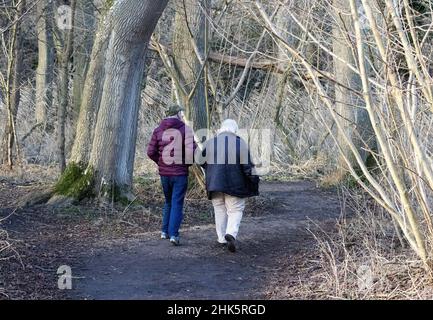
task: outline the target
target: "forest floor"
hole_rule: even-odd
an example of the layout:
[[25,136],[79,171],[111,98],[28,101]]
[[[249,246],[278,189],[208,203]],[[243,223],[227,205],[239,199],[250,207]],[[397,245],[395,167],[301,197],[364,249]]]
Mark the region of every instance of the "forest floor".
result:
[[[8,234],[2,239],[9,242],[13,248],[0,253],[0,299],[145,299],[264,299],[305,298],[305,293],[297,297],[297,289],[302,282],[310,281],[316,269],[321,267],[313,262],[317,257],[317,243],[309,229],[318,227],[332,232],[340,215],[340,203],[336,191],[317,188],[315,181],[296,181],[286,182],[276,181],[262,182],[260,187],[261,195],[248,201],[245,216],[242,222],[239,235],[239,250],[233,254],[217,245],[210,202],[193,195],[187,197],[185,212],[185,222],[181,231],[181,246],[175,248],[166,240],[160,240],[158,231],[161,219],[162,196],[156,180],[137,179],[137,201],[126,208],[86,203],[65,208],[54,208],[44,205],[15,209],[19,200],[35,192],[46,189],[47,185],[33,181],[25,182],[21,180],[2,178],[0,182],[0,218],[7,217],[0,225]],[[72,290],[59,290],[57,270],[60,265],[69,265],[72,270]],[[319,293],[311,291],[311,298],[321,297]]]

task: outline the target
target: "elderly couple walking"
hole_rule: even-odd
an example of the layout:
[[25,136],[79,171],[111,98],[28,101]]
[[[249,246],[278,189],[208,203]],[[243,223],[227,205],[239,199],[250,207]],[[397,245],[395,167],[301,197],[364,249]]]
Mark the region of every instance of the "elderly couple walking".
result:
[[197,147],[192,129],[185,124],[184,110],[180,106],[174,105],[169,108],[167,116],[154,131],[147,150],[147,154],[158,166],[165,199],[163,215],[161,238],[170,240],[173,245],[179,245],[179,230],[183,217],[183,204],[188,185],[188,168],[194,161],[202,166],[205,170],[206,186],[208,197],[212,202],[214,210],[216,231],[219,245],[226,246],[230,252],[236,252],[236,241],[245,205],[245,198],[258,195],[259,177],[253,174],[254,166],[251,161],[247,143],[237,135],[238,125],[234,120],[228,119],[224,121],[217,135],[205,143],[202,150],[196,152]]

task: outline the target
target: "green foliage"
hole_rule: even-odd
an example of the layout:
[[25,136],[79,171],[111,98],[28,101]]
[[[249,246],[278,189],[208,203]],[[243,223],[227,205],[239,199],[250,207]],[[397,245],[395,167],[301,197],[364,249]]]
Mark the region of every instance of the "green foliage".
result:
[[55,193],[61,195],[67,196],[79,200],[81,200],[85,198],[94,196],[93,189],[94,176],[94,172],[93,168],[86,168],[86,166],[82,164],[72,163],[68,165],[55,187]]
[[[79,201],[85,198],[91,198],[96,196],[94,189],[94,178],[95,174],[94,169],[83,164],[71,163],[67,167],[64,173],[63,173],[55,187],[55,193],[59,195],[70,197]],[[130,201],[121,187],[112,183],[108,183],[103,185],[100,191],[100,195],[109,200],[125,205],[129,205]]]

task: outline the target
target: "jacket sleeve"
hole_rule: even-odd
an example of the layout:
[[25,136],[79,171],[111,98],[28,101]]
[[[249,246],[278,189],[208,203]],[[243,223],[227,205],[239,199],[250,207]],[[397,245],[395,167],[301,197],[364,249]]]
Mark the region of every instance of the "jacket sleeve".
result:
[[151,139],[148,145],[147,152],[148,157],[154,161],[156,163],[158,163],[159,159],[159,149],[157,135],[157,131],[156,128],[153,132]]
[[251,160],[251,156],[249,152],[248,153],[248,163],[244,164],[242,164],[242,168],[244,173],[247,177],[249,177],[253,176],[253,171],[254,165]]
[[259,176],[254,174],[254,170],[255,165],[252,161],[251,154],[247,144],[241,139],[240,143],[240,147],[239,149],[241,153],[240,155],[241,163],[241,167],[246,179],[247,186],[252,196],[253,195],[259,195],[259,184],[260,180]]
[[240,163],[242,168],[243,173],[248,177],[252,176],[252,173],[254,166],[248,146],[244,140],[242,139],[238,139],[240,140],[238,152],[239,152]]

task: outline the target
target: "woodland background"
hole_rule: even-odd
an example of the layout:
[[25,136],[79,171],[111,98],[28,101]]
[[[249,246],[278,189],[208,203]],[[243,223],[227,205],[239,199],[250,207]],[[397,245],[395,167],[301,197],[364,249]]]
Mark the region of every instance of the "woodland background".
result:
[[[325,297],[376,298],[431,298],[433,176],[432,153],[433,69],[433,2],[426,0],[260,0],[174,0],[170,1],[124,0],[93,1],[87,0],[0,0],[0,178],[6,191],[8,182],[26,180],[47,186],[26,196],[24,205],[45,204],[64,208],[92,198],[99,203],[121,203],[128,206],[136,200],[138,184],[156,178],[156,169],[146,156],[146,146],[151,134],[173,101],[186,107],[188,119],[195,130],[203,128],[217,129],[222,120],[229,117],[238,121],[241,128],[272,130],[272,165],[268,180],[309,179],[338,191],[342,204],[341,218],[334,228],[314,231]],[[354,288],[366,263],[375,275],[374,286],[361,296]],[[9,258],[13,243],[5,230],[0,239],[0,253]],[[202,194],[201,174],[194,168],[192,193]],[[306,296],[303,285],[279,298]]]

